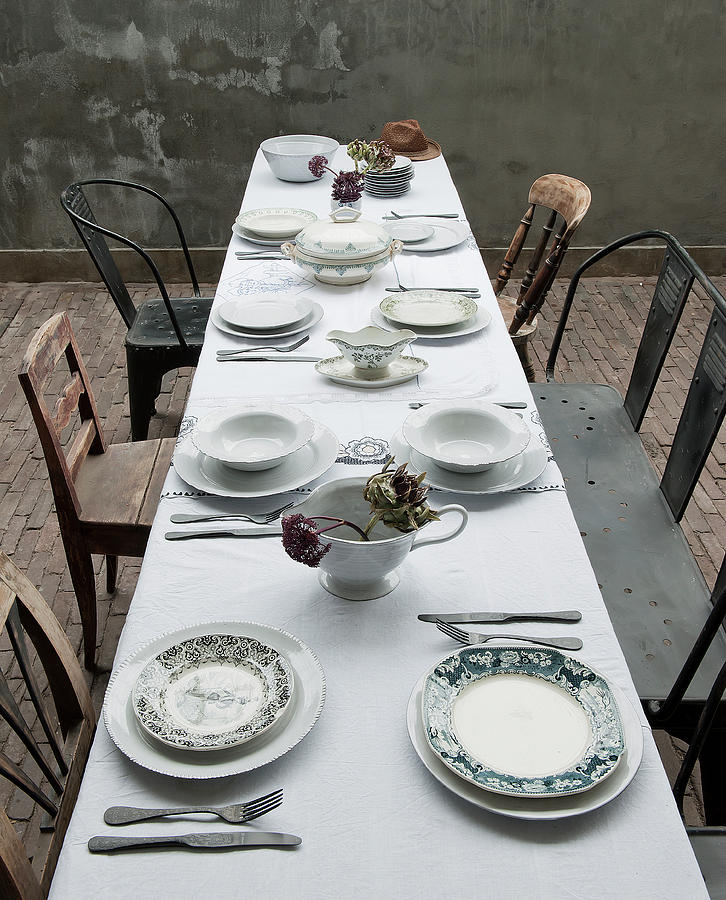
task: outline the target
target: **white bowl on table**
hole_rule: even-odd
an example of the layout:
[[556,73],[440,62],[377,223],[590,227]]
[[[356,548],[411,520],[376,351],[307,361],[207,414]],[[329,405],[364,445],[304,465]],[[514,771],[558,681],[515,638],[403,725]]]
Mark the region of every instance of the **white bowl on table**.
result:
[[367,326],[354,332],[339,330],[333,330],[326,335],[326,339],[333,343],[340,350],[343,357],[357,369],[385,371],[400,355],[405,347],[416,339],[416,333],[407,329],[388,331],[376,326]]
[[191,438],[194,445],[204,455],[220,461],[226,466],[243,471],[258,471],[272,468],[280,464],[289,456],[307,444],[312,438],[315,426],[310,418],[296,408],[281,404],[267,403],[263,406],[258,404],[239,404],[215,411],[200,421],[192,431]]
[[337,140],[317,135],[298,134],[300,135],[285,135],[268,138],[261,143],[260,147],[274,175],[281,180],[295,182],[316,181],[316,177],[307,166],[313,156],[321,155],[330,160],[340,145]]
[[402,432],[405,440],[414,450],[433,461],[439,466],[453,472],[468,473],[482,472],[492,466],[518,456],[526,449],[532,434],[523,419],[511,411],[487,401],[441,401],[428,404],[411,413],[403,423]]

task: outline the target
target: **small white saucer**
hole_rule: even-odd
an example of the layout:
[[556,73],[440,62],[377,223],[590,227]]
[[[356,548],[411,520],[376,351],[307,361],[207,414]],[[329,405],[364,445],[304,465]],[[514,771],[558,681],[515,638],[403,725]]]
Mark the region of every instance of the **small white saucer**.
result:
[[387,223],[384,227],[395,239],[399,239],[405,244],[412,243],[416,243],[434,235],[434,230],[432,226],[419,222],[400,221]]
[[357,369],[342,356],[323,359],[315,364],[315,369],[320,373],[328,377],[334,382],[354,387],[367,389],[388,387],[404,383],[416,377],[428,368],[428,363],[421,358],[410,356],[402,356],[393,361],[385,371],[377,370],[365,370]]
[[232,336],[260,340],[268,338],[276,340],[280,338],[291,336],[310,329],[322,319],[324,311],[320,303],[313,303],[312,312],[300,322],[289,328],[284,328],[280,330],[260,331],[249,331],[229,325],[220,315],[218,308],[213,307],[210,318],[212,323],[221,331]]

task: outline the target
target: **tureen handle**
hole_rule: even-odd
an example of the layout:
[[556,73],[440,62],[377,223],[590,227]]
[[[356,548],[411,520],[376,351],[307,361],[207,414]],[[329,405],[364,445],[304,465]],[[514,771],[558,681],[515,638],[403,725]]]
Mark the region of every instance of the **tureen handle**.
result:
[[350,208],[352,207],[339,207],[330,213],[330,218],[336,223],[351,223],[357,220],[361,215],[361,210]]
[[282,243],[280,249],[283,255],[293,260],[297,259],[296,258],[296,244],[289,242]]

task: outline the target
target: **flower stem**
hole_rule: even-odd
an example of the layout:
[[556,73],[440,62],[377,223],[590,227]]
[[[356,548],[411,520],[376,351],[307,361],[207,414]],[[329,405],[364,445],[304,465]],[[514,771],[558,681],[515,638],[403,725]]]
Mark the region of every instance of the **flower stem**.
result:
[[336,517],[324,516],[312,516],[308,518],[315,520],[321,519],[334,522],[334,524],[318,530],[317,533],[318,535],[342,526],[348,526],[358,533],[364,541],[369,541],[367,534],[356,525],[348,521]]

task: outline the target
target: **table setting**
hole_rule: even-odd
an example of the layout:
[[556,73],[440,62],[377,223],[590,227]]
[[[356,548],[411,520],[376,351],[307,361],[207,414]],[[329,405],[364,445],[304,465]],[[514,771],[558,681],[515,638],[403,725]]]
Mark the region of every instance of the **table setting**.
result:
[[[314,898],[469,895],[636,897],[645,883],[659,896],[707,897],[655,746],[568,503],[565,483],[537,414],[537,392],[524,378],[439,145],[413,120],[386,124],[380,141],[343,143],[317,135],[286,135],[262,141],[234,227],[201,353],[135,593],[124,625],[89,762],[51,889],[51,897],[190,895],[205,891],[224,898],[267,891]],[[352,168],[363,186],[362,208],[330,207],[331,184]]]

